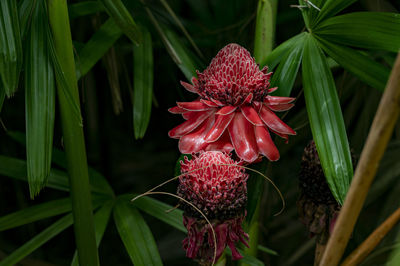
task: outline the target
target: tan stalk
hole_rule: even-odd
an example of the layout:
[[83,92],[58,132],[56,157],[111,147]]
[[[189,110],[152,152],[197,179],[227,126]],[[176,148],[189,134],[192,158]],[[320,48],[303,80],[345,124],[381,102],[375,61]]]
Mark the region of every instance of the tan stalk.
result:
[[378,228],[374,230],[366,240],[356,249],[347,257],[341,265],[344,266],[348,266],[359,265],[371,252],[381,241],[394,226],[399,222],[400,218],[400,207],[395,212],[384,221]]
[[332,234],[329,240],[320,264],[324,266],[338,265],[346,247],[372,182],[377,171],[378,166],[393,132],[394,127],[398,118],[400,110],[400,52],[396,60],[374,119],[365,145],[364,147],[350,187]]

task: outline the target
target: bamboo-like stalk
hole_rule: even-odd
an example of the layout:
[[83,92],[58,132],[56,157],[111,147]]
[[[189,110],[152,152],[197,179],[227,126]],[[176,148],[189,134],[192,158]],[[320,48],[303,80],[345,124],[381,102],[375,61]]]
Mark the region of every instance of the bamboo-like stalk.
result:
[[[58,86],[57,86],[63,134],[63,138],[66,154],[73,211],[75,237],[80,265],[85,266],[94,266],[99,265],[99,261],[95,238],[91,198],[86,153],[83,130],[80,119],[76,114],[70,101],[63,92],[61,82],[57,79]],[[79,95],[75,70],[75,66],[70,28],[68,14],[68,10],[66,0],[48,0],[48,9],[50,25],[52,30],[56,53],[60,64],[68,84],[68,88],[73,99],[79,106]]]
[[320,264],[325,266],[338,265],[346,247],[366,197],[368,191],[376,173],[380,161],[383,155],[392,134],[400,112],[400,52],[398,55],[384,93],[382,97],[376,114],[371,127],[366,143],[364,147],[349,190],[335,226]]
[[344,266],[348,266],[359,265],[371,252],[381,241],[387,234],[400,220],[400,207],[395,212],[384,221],[378,228],[374,230],[366,240],[356,249],[347,257],[341,265]]

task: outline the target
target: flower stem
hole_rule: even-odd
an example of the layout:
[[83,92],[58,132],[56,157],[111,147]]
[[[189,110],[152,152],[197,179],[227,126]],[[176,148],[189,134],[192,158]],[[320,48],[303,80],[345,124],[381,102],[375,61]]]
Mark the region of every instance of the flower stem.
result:
[[99,261],[95,238],[92,208],[87,162],[83,130],[80,119],[76,114],[71,103],[73,100],[79,107],[79,96],[75,68],[71,35],[66,0],[48,0],[48,8],[49,20],[53,35],[55,50],[62,70],[68,85],[69,92],[72,96],[72,100],[66,97],[60,83],[59,77],[57,77],[58,88],[58,94],[63,134],[63,140],[65,148],[68,170],[74,221],[75,239],[77,247],[80,265],[94,266],[99,265]]
[[364,147],[349,190],[335,226],[320,264],[325,266],[338,265],[346,247],[364,202],[367,194],[375,175],[380,161],[391,137],[400,112],[400,52],[396,60],[374,119],[365,145]]

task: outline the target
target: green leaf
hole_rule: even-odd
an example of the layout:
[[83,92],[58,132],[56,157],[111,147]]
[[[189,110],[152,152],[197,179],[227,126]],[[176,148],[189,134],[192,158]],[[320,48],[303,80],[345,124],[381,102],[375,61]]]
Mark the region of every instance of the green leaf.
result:
[[91,69],[104,55],[115,42],[121,37],[122,33],[120,29],[112,18],[110,18],[96,31],[91,38],[85,45],[77,56],[76,61],[77,78],[79,79],[87,74]]
[[0,231],[6,230],[30,223],[50,217],[54,216],[71,211],[71,205],[69,197],[64,199],[54,200],[23,209],[19,211],[0,217]]
[[45,2],[37,0],[25,49],[25,102],[26,124],[27,160],[28,180],[31,199],[34,198],[46,184],[50,172],[55,112],[55,85],[54,74],[50,57],[47,38],[48,24]]
[[259,0],[258,3],[255,31],[254,44],[254,56],[257,62],[263,62],[268,54],[272,51],[273,46],[275,37],[275,25],[277,4],[277,0]]
[[348,189],[353,175],[353,169],[347,137],[343,118],[332,74],[327,64],[326,59],[313,36],[309,34],[305,42],[303,57],[303,78],[304,94],[313,137],[315,142],[323,170],[331,190],[337,201],[342,205]]
[[133,120],[135,139],[143,138],[147,129],[150,119],[152,106],[153,88],[153,62],[152,41],[151,36],[147,29],[143,28],[142,32],[143,40],[141,44],[133,48],[133,54],[134,58],[133,69],[134,73],[133,78],[134,89],[133,96]]
[[384,66],[376,62],[368,57],[357,51],[353,49],[343,46],[332,43],[316,36],[316,37],[319,42],[319,44],[324,50],[329,55],[344,68],[372,87],[379,89],[383,91],[389,76],[390,70]]
[[[7,176],[18,180],[27,181],[27,166],[25,161],[18,159],[1,155],[0,156],[0,175]],[[56,169],[52,169],[49,176],[47,185],[45,186],[55,189],[63,191],[69,191],[69,186],[68,175],[64,172]],[[92,169],[90,172],[91,190],[93,192],[101,194],[108,196],[113,195],[113,191],[105,180],[103,176]]]
[[278,253],[276,251],[264,246],[260,245],[258,245],[258,249],[261,251],[274,256],[278,256]]
[[134,21],[129,12],[124,5],[121,0],[99,0],[103,5],[108,13],[114,20],[119,27],[124,33],[133,43],[137,45],[142,42],[142,37],[141,32],[139,28]]
[[265,59],[265,60],[261,61],[260,66],[261,67],[267,65],[271,71],[273,69],[277,66],[282,59],[287,53],[290,50],[295,46],[296,46],[297,42],[304,38],[304,37],[306,33],[304,32],[303,32],[287,40],[274,49]]
[[18,14],[17,5],[15,0],[2,0],[0,3],[0,81],[2,80],[4,90],[8,97],[12,96],[17,89],[22,62],[22,47]]
[[0,262],[0,266],[7,266],[15,264],[27,256],[40,247],[45,243],[63,231],[67,228],[73,223],[73,219],[72,214],[68,214],[47,228],[27,242],[21,246],[6,258]]
[[145,8],[148,15],[160,36],[165,46],[167,51],[175,63],[180,69],[187,79],[189,80],[196,75],[196,67],[194,62],[181,42],[174,32],[165,27],[161,27],[157,20],[154,16],[152,12],[147,8]]
[[[96,239],[97,248],[98,248],[100,244],[107,226],[110,216],[111,216],[111,212],[114,206],[114,200],[111,200],[106,203],[96,212],[94,216],[94,220]],[[79,264],[77,255],[77,251],[75,251],[72,262],[71,263],[72,266],[78,266]]]
[[358,0],[327,0],[324,4],[321,10],[318,14],[314,25],[316,25],[321,21],[325,20],[325,19],[333,16],[340,12],[340,11],[344,9],[352,4]]
[[32,18],[33,13],[35,9],[35,7],[36,1],[28,0],[21,0],[18,5],[19,19],[21,34],[21,39],[25,39],[25,37],[30,27],[30,22]]
[[105,9],[103,5],[97,1],[86,1],[77,3],[73,4],[68,5],[68,11],[70,20],[72,20],[78,17],[89,15],[93,14],[98,12],[105,11]]
[[119,198],[114,209],[114,218],[119,234],[130,257],[134,265],[162,265],[161,259],[154,239],[150,229],[136,208],[129,205],[129,202]]
[[[183,221],[182,214],[183,216],[183,211],[170,205],[164,203],[155,199],[145,196],[135,200],[132,204],[139,209],[144,212],[183,232],[187,232],[186,228],[183,225]],[[135,195],[131,196],[126,196],[125,199],[130,201]]]
[[279,65],[277,69],[272,76],[271,83],[271,87],[279,87],[275,94],[281,96],[286,96],[286,97],[290,96],[300,65],[303,52],[303,47],[305,36],[306,35],[302,35],[301,39],[299,39],[295,45],[291,47],[291,48],[286,54]]
[[349,14],[333,17],[321,23],[312,31],[317,35],[323,38],[336,43],[368,49],[385,50],[394,52],[398,52],[400,48],[400,15],[396,13],[370,12],[355,12]]
[[314,0],[310,1],[304,0],[299,0],[299,3],[301,7],[300,9],[302,13],[305,24],[308,29],[312,29],[315,24],[316,19],[323,5],[324,0]]

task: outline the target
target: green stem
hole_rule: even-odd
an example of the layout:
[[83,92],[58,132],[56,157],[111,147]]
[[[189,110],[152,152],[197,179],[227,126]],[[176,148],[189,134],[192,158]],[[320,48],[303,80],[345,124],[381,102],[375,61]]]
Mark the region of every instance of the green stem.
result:
[[[95,238],[91,198],[86,154],[83,130],[80,119],[74,112],[73,105],[64,93],[59,77],[57,77],[57,87],[63,134],[63,138],[67,161],[74,221],[74,229],[80,265],[94,266],[99,265],[99,261]],[[49,18],[54,40],[55,50],[68,85],[68,90],[72,96],[72,100],[79,105],[79,96],[76,76],[71,34],[66,0],[48,0]]]

